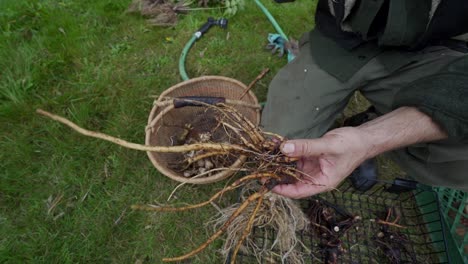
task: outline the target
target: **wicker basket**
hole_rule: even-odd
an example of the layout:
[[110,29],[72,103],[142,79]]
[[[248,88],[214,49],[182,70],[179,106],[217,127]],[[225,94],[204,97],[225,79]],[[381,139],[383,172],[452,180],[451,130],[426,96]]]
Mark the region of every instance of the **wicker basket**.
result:
[[[182,107],[178,107],[174,106],[173,101],[166,99],[192,96],[203,97],[218,97],[225,98],[230,105],[229,100],[236,100],[238,103],[233,106],[251,121],[258,126],[260,119],[260,111],[257,99],[254,94],[250,91],[239,101],[241,96],[247,88],[244,84],[236,80],[229,78],[217,76],[206,76],[195,78],[178,84],[163,92],[155,103],[150,113],[146,130],[146,145],[159,146],[166,146],[179,145],[174,139],[179,135],[184,133],[184,127],[188,122],[196,129],[202,130],[211,128],[216,124],[213,122],[214,116],[210,114],[207,107],[188,106]],[[176,153],[165,153],[147,152],[149,158],[155,167],[163,174],[176,181],[197,184],[205,184],[219,181],[228,177],[235,173],[245,160],[245,156],[240,156],[232,162],[231,170],[225,170],[215,174],[198,178],[192,178],[184,177],[182,173],[171,168],[170,164],[183,160],[182,154]],[[223,135],[216,137],[220,140]]]

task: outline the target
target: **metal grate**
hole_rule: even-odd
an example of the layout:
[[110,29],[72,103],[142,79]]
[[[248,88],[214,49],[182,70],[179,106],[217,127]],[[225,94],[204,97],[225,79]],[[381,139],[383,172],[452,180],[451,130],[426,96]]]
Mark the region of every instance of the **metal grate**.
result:
[[[339,191],[328,192],[311,198],[312,199],[302,201],[301,206],[306,211],[313,201],[318,199],[324,202],[328,207],[333,208],[341,216],[343,211],[354,216],[358,216],[362,218],[340,237],[342,249],[335,263],[439,263],[452,263],[449,258],[445,241],[444,229],[436,193],[426,186],[419,186],[414,190],[410,190],[388,183],[378,183],[371,189],[365,192],[356,191],[347,180],[339,187]],[[393,231],[396,231],[407,239],[400,244],[400,248],[398,253],[400,262],[391,262],[375,241],[378,233],[382,231],[382,226],[374,220],[384,218],[390,207],[400,212],[401,218],[398,223],[407,228],[387,227]],[[298,234],[302,242],[311,252],[304,252],[306,263],[326,263],[326,251],[323,246],[325,242],[316,233],[309,231],[303,231]],[[275,236],[275,231],[256,227],[252,233],[256,244],[260,247],[267,247],[272,244]],[[241,253],[238,257],[238,263],[282,263],[278,256],[267,259],[257,259],[253,256],[246,255]]]

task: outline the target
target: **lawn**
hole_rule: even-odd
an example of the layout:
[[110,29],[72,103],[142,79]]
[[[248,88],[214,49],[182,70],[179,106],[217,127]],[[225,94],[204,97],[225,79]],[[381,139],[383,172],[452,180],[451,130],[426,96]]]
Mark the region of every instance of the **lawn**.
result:
[[[0,225],[0,263],[160,263],[160,258],[179,255],[195,247],[206,239],[210,231],[204,224],[217,210],[209,208],[183,213],[150,214],[142,212],[133,212],[129,207],[134,203],[164,202],[177,184],[157,172],[144,153],[126,149],[101,141],[83,137],[63,126],[45,119],[35,114],[35,108],[41,108],[65,116],[82,126],[143,144],[147,118],[155,95],[181,81],[177,68],[177,62],[182,49],[191,36],[210,16],[221,17],[224,11],[219,9],[195,11],[181,17],[176,27],[150,27],[142,17],[125,13],[130,0],[32,0],[28,1],[2,0],[0,4]],[[220,75],[231,77],[248,84],[266,67],[272,71],[258,83],[254,91],[261,101],[265,99],[267,86],[274,74],[286,62],[264,50],[267,34],[275,30],[252,1],[246,1],[246,8],[230,19],[227,31],[215,27],[194,46],[188,57],[187,68],[189,76]],[[313,15],[314,1],[301,0],[281,5],[269,0],[262,0],[288,35],[296,38],[313,27]],[[176,199],[171,202],[180,204],[205,200],[223,183],[206,186],[186,186],[176,193]],[[222,263],[216,251],[220,245],[220,240],[193,259],[193,263]]]
[[[194,32],[211,16],[217,18],[223,16],[223,10],[217,9],[194,11],[179,17],[179,23],[173,27],[155,27],[148,25],[143,17],[125,13],[131,0],[97,0],[93,1],[49,0],[35,0],[25,1],[1,0],[0,6],[0,263],[160,263],[161,258],[180,255],[204,242],[212,231],[204,223],[217,212],[215,208],[209,207],[189,212],[152,214],[132,211],[129,206],[136,203],[164,203],[178,183],[163,176],[153,167],[145,153],[125,149],[106,142],[84,137],[63,126],[35,114],[35,109],[40,108],[65,116],[82,126],[143,144],[146,122],[155,96],[181,80],[178,70],[178,59],[184,46]],[[186,63],[189,76],[220,75],[234,78],[248,84],[265,68],[271,68],[270,73],[255,86],[254,91],[261,102],[265,100],[268,83],[277,71],[286,63],[286,59],[273,56],[265,49],[267,35],[275,30],[253,1],[246,1],[245,9],[230,18],[228,30],[213,28],[192,48]],[[269,0],[262,0],[287,34],[296,39],[313,27],[313,12],[316,1],[301,0],[281,5]],[[185,186],[176,193],[171,203],[183,204],[205,200],[224,184],[219,183],[206,186]],[[217,251],[223,242],[217,241],[188,263],[223,263]],[[346,115],[365,109],[366,103],[362,97],[354,96]],[[391,179],[399,174],[390,163],[384,162],[380,167],[381,172]],[[227,200],[236,198],[232,193]]]

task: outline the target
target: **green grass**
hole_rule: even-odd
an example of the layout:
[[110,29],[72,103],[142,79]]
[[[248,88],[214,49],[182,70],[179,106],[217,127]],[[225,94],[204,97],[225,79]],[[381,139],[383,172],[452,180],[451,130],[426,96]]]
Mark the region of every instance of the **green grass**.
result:
[[[71,1],[33,0],[27,1],[1,0],[0,5],[0,241],[0,263],[159,263],[162,257],[179,255],[195,247],[208,237],[204,222],[216,211],[211,208],[176,214],[152,214],[133,212],[128,208],[131,204],[157,201],[164,202],[177,183],[167,179],[156,171],[144,153],[124,149],[108,143],[83,137],[58,124],[34,114],[35,108],[42,108],[67,117],[83,126],[136,142],[143,143],[146,120],[152,105],[152,96],[181,81],[177,69],[177,61],[183,47],[193,33],[210,16],[221,17],[222,10],[198,11],[181,17],[178,25],[172,28],[156,28],[148,26],[142,17],[124,14],[130,0]],[[201,41],[196,43],[188,57],[187,68],[189,76],[208,74],[225,75],[249,84],[263,68],[270,68],[272,73],[258,83],[255,90],[260,100],[264,100],[267,86],[273,75],[286,61],[273,56],[264,50],[267,34],[273,31],[272,27],[251,1],[247,1],[246,8],[231,19],[227,32],[214,27]],[[313,3],[309,1],[297,1],[291,4],[277,5],[270,1],[262,1],[276,17],[286,33],[296,38],[313,27]],[[178,194],[176,202],[202,201],[222,185],[184,187]],[[216,249],[221,246],[218,242],[193,259],[193,263],[221,263]],[[173,38],[172,42],[165,41],[167,36]]]
[[[37,0],[25,1],[2,0],[0,6],[0,263],[159,263],[162,257],[181,255],[203,242],[211,231],[204,224],[216,211],[213,207],[182,213],[149,214],[130,210],[129,206],[136,203],[164,202],[177,184],[162,175],[152,166],[145,153],[129,150],[101,141],[83,137],[63,126],[35,114],[35,108],[41,108],[65,116],[82,126],[143,144],[147,118],[155,95],[181,81],[177,68],[179,54],[191,36],[210,16],[221,17],[223,11],[215,10],[193,12],[181,17],[177,26],[170,28],[157,28],[148,26],[143,18],[125,13],[130,0],[70,1]],[[266,67],[272,71],[254,87],[254,91],[261,101],[265,100],[268,84],[273,76],[286,62],[264,50],[267,34],[274,31],[272,26],[251,0],[246,2],[246,8],[230,19],[227,32],[215,27],[193,46],[187,60],[187,73],[193,77],[207,74],[228,76],[248,84]],[[296,39],[313,27],[314,1],[302,1],[281,5],[263,0],[288,35]],[[186,186],[176,193],[176,203],[186,203],[205,200],[221,187],[220,183],[207,186]],[[222,263],[216,251],[221,245],[219,240],[193,259],[193,263]],[[366,108],[366,102],[361,96],[355,96],[346,112],[348,116]],[[394,166],[382,159],[384,174],[394,173]]]

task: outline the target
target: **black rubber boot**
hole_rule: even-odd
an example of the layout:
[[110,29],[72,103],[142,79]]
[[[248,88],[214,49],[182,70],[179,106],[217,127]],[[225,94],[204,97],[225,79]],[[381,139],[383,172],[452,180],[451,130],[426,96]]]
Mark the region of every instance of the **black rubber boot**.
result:
[[374,119],[378,117],[374,106],[371,106],[365,111],[352,116],[344,120],[343,125],[344,126],[350,126],[355,127]]
[[348,178],[349,178],[352,184],[355,189],[363,192],[368,190],[372,188],[376,184],[377,180],[377,167],[374,159],[369,159],[364,161],[361,165],[354,170]]
[[[363,163],[352,172],[349,178],[354,188],[360,191],[366,191],[370,189],[374,186],[377,181],[377,176],[378,174],[375,159],[372,158],[363,162]],[[372,106],[365,111],[348,118],[344,122],[344,126],[358,126],[377,117],[374,106]]]

